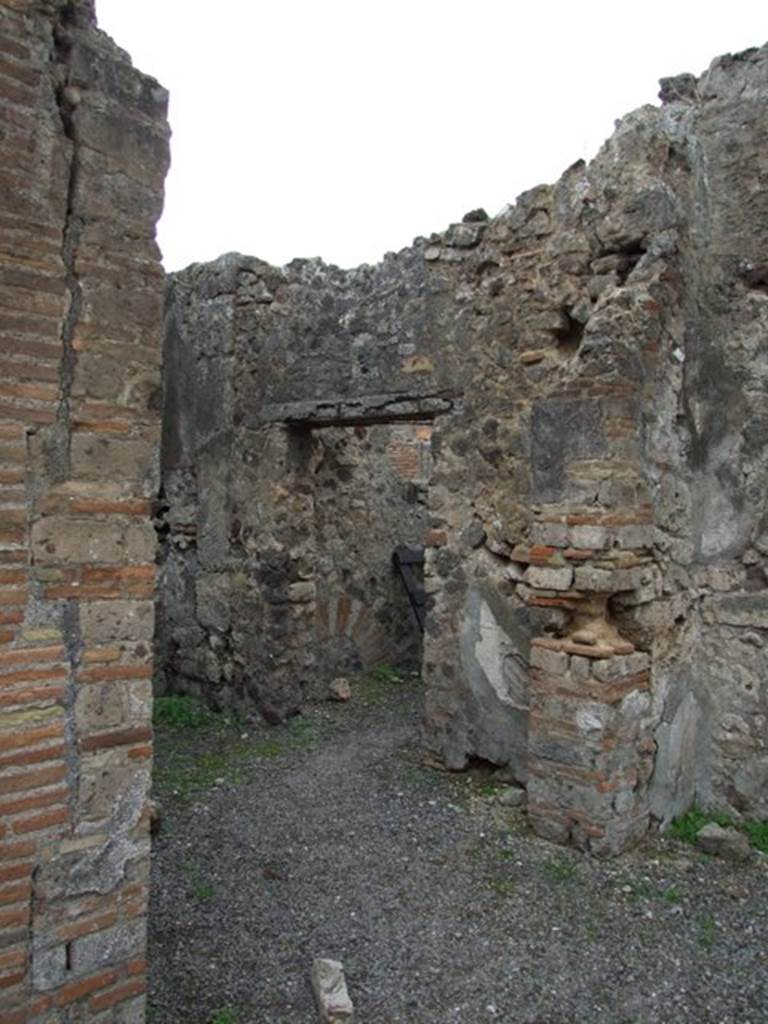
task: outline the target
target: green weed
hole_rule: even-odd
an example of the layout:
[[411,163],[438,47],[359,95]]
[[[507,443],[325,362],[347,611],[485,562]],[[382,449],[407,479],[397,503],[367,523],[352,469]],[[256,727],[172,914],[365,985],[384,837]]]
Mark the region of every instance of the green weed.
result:
[[551,881],[559,883],[568,882],[572,881],[578,877],[578,867],[573,861],[563,856],[555,856],[544,862],[543,869],[545,876]]
[[395,668],[386,662],[376,666],[368,673],[370,678],[377,682],[390,683],[398,683],[402,681],[402,674]]
[[752,845],[758,850],[763,853],[768,854],[768,822],[744,822],[743,829],[748,836]]
[[699,830],[706,825],[713,822],[724,828],[729,827],[735,828],[745,833],[754,847],[764,853],[768,853],[768,822],[747,821],[743,822],[736,821],[723,812],[707,812],[695,806],[687,812],[672,821],[667,831],[667,835],[673,838],[692,845],[696,845],[696,837]]
[[671,822],[667,831],[668,836],[695,846],[697,832],[708,823],[714,822],[723,827],[731,826],[733,822],[728,816],[720,813],[708,813],[694,806],[688,812],[676,818]]
[[180,695],[176,694],[156,697],[154,701],[153,720],[155,726],[176,729],[197,729],[210,724],[215,718],[214,713],[206,709],[194,698],[188,695]]
[[353,699],[360,698],[365,706],[383,705],[395,695],[413,689],[417,677],[410,673],[401,671],[388,664],[383,663],[352,679]]
[[285,752],[287,748],[285,744],[277,739],[269,739],[255,745],[252,749],[254,756],[261,758],[270,758],[279,756]]
[[698,942],[703,948],[707,950],[711,949],[714,944],[716,933],[716,923],[714,919],[711,915],[706,915],[698,918]]
[[239,1017],[238,1012],[228,1007],[214,1011],[208,1019],[207,1024],[238,1024]]
[[321,727],[312,721],[297,716],[283,726],[275,728],[268,737],[256,741],[243,737],[233,729],[234,721],[228,716],[200,710],[192,698],[160,698],[171,703],[160,707],[170,707],[164,721],[169,722],[168,713],[177,724],[170,727],[173,732],[184,728],[183,722],[190,721],[195,723],[192,727],[205,732],[205,743],[208,749],[200,753],[189,752],[182,743],[169,743],[168,748],[155,763],[154,783],[159,794],[172,794],[185,800],[191,799],[209,790],[218,783],[238,783],[246,777],[248,764],[260,759],[278,757],[295,748],[304,746],[320,737]]
[[504,784],[497,781],[489,780],[477,784],[476,789],[479,795],[484,797],[491,798],[498,794],[499,789],[503,788]]
[[672,904],[679,903],[682,899],[682,893],[675,886],[671,886],[660,893],[660,898],[665,902]]

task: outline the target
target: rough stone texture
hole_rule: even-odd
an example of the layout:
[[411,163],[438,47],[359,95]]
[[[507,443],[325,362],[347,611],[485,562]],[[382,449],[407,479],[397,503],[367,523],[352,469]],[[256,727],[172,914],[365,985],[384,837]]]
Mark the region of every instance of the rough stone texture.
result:
[[163,275],[154,238],[168,156],[165,90],[133,69],[125,54],[96,29],[92,2],[5,0],[0,5],[0,153],[2,157],[0,269],[0,735],[0,1019],[5,1024],[70,1021],[137,1022],[143,1018],[145,924],[149,853],[147,798],[151,760],[151,649],[155,543],[149,511],[157,485],[158,405]]
[[734,828],[728,827],[724,828],[713,822],[706,825],[699,830],[696,836],[697,845],[706,853],[726,859],[738,862],[744,862],[753,859],[754,852],[746,835]]
[[312,963],[311,979],[320,1021],[324,1024],[354,1024],[354,1007],[348,993],[343,966],[340,962],[331,959],[317,958]]
[[[421,657],[421,637],[404,589],[392,566],[392,555],[398,544],[420,545],[429,522],[424,498],[430,467],[430,419],[391,423],[363,422],[280,424],[254,417],[253,381],[262,383],[277,357],[262,365],[268,346],[252,339],[253,319],[273,301],[266,298],[282,273],[243,257],[227,256],[210,267],[195,266],[171,278],[167,312],[163,469],[162,564],[157,636],[159,685],[204,694],[213,704],[256,703],[268,715],[282,717],[297,709],[307,695],[322,695],[335,675],[366,669],[378,663],[417,664]],[[316,384],[328,390],[336,379],[336,366],[330,361]],[[310,329],[301,319],[306,296],[302,290],[294,316],[302,333]],[[295,374],[291,349],[283,356]]]
[[[176,616],[177,659],[204,657],[197,676],[224,674],[223,690],[248,694],[275,720],[297,709],[323,661],[315,617],[323,582],[347,571],[337,535],[316,528],[317,508],[347,518],[360,494],[353,488],[334,507],[313,480],[322,429],[432,422],[432,467],[427,498],[425,590],[431,597],[424,646],[427,745],[449,768],[462,769],[479,757],[506,767],[511,778],[529,786],[529,817],[540,832],[600,853],[615,853],[656,820],[663,825],[693,801],[738,815],[768,816],[765,646],[768,542],[766,424],[768,62],[767,48],[718,59],[701,78],[664,79],[661,105],[630,113],[591,164],[575,163],[554,186],[537,186],[491,221],[472,217],[373,266],[345,272],[312,259],[278,269],[236,254],[174,276],[169,304],[166,471],[167,522],[198,536],[195,553],[166,562],[167,589],[183,608],[196,596],[205,620]],[[197,413],[178,413],[178,394],[199,378]],[[195,458],[178,461],[179,439],[197,431]],[[212,629],[225,634],[227,671]]]

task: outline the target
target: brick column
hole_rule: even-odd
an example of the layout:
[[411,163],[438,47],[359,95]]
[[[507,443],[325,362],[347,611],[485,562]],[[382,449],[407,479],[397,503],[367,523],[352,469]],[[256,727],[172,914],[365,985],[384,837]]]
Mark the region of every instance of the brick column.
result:
[[151,759],[151,676],[155,536],[149,517],[156,484],[157,414],[163,274],[153,236],[167,163],[166,93],[155,83],[137,73],[113,44],[93,27],[92,3],[14,2],[0,3],[0,114],[2,118],[0,208],[0,672],[0,1024],[65,1021],[138,1021],[143,1018],[145,922],[149,860],[147,804]]
[[528,815],[533,828],[544,837],[563,843],[571,843],[600,856],[619,852],[647,832],[649,820],[648,787],[655,749],[650,694],[650,656],[622,638],[610,612],[609,599],[616,594],[643,596],[643,590],[655,587],[655,568],[649,552],[652,537],[648,510],[581,513],[542,509],[533,528],[534,536],[551,542],[514,550],[513,557],[524,570],[517,591],[530,606],[562,608],[571,616],[566,636],[540,636],[532,640],[529,684]]

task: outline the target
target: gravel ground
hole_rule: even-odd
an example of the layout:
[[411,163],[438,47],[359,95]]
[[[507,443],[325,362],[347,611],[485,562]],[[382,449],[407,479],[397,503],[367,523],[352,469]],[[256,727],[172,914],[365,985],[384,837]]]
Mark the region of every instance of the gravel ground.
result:
[[622,858],[603,863],[543,842],[527,832],[523,812],[503,807],[490,773],[447,775],[423,767],[419,751],[419,685],[417,680],[360,682],[348,704],[317,704],[286,727],[216,725],[158,731],[156,787],[164,809],[163,829],[155,843],[149,949],[151,966],[150,1024],[310,1024],[317,1019],[308,978],[313,956],[342,959],[359,1024],[704,1024],[765,1024],[768,1020],[768,856],[744,868],[711,859],[680,843],[655,839]]

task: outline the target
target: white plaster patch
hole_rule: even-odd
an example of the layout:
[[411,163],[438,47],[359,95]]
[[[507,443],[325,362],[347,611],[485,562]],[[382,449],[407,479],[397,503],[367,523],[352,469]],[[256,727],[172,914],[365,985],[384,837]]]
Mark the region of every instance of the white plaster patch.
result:
[[505,649],[509,644],[505,634],[486,602],[482,601],[480,606],[479,639],[475,644],[474,651],[478,663],[499,700],[511,706],[514,704],[508,691],[503,672],[503,664]]

